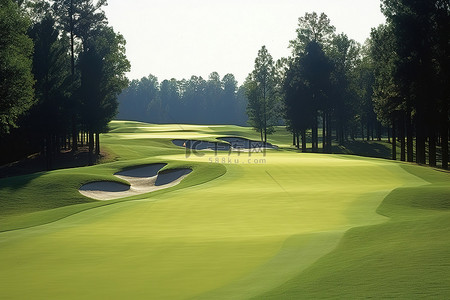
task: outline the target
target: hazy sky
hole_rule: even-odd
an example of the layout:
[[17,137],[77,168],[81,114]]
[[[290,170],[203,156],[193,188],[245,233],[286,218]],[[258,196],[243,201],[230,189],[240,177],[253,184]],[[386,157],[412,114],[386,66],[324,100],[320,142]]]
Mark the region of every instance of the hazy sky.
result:
[[264,44],[275,59],[290,55],[289,41],[295,38],[298,19],[307,12],[325,12],[338,32],[343,32],[362,44],[369,37],[370,29],[384,22],[384,17],[380,11],[380,0],[126,0],[109,0],[105,10],[110,23],[116,31],[122,33],[127,41],[127,56],[132,65],[131,72],[127,75],[131,79],[139,79],[150,74],[157,76],[159,81],[172,78],[180,79],[184,78],[188,79],[193,74],[207,79],[210,72],[217,71],[222,78],[226,73],[233,73],[240,84],[253,68],[254,60],[260,47]]

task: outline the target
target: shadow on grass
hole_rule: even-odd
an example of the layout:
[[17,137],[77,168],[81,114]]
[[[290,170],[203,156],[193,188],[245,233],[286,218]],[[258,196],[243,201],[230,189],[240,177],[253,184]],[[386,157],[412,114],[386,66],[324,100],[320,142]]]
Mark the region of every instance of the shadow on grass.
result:
[[332,149],[332,153],[341,154],[350,154],[380,158],[391,159],[391,149],[387,143],[376,141],[348,141],[341,145],[333,145]]

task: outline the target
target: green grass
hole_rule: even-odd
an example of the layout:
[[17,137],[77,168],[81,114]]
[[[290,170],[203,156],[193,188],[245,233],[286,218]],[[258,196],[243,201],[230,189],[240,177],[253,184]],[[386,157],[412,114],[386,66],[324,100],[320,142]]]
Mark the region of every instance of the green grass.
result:
[[[432,169],[378,159],[352,156],[298,153],[284,149],[257,154],[203,151],[200,155],[186,155],[185,150],[171,144],[173,138],[206,139],[211,140],[221,136],[240,136],[254,139],[258,137],[256,132],[237,126],[159,125],[133,122],[116,121],[111,124],[111,132],[102,136],[102,145],[118,157],[118,161],[92,167],[62,170],[0,180],[0,283],[0,298],[24,299],[135,298],[164,299],[247,299],[252,298],[285,299],[393,297],[408,298],[428,297],[449,298],[450,258],[448,237],[450,197],[449,174]],[[166,168],[190,167],[194,171],[178,185],[169,189],[113,201],[95,201],[84,197],[76,190],[85,182],[100,180],[120,181],[112,174],[125,168],[157,162],[169,163]],[[281,130],[268,141],[288,148],[291,141],[288,132]]]
[[417,187],[404,187],[393,190],[384,200],[377,210],[379,214],[389,217],[389,221],[382,224],[353,228],[346,233],[336,249],[322,258],[308,269],[282,285],[258,298],[266,299],[317,298],[345,298],[349,299],[368,298],[401,298],[405,299],[430,298],[444,299],[450,297],[450,271],[449,256],[450,241],[448,237],[450,226],[450,189],[448,173],[442,173],[423,168],[411,166],[403,166],[406,170],[429,181],[429,184]]

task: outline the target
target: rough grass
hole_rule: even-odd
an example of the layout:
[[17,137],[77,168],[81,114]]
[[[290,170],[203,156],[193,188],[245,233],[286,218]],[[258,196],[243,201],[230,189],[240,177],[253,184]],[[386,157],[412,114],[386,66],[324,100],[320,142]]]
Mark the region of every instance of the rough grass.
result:
[[[188,153],[171,142],[172,138],[213,139],[219,136],[230,135],[255,139],[258,135],[249,129],[234,126],[154,125],[135,122],[116,121],[111,124],[111,132],[102,136],[102,143],[118,157],[118,161],[91,167],[56,171],[0,180],[0,258],[0,298],[24,299],[79,298],[228,299],[271,298],[275,299],[424,297],[449,298],[448,233],[449,225],[449,174],[431,169],[377,159],[343,155],[301,154],[295,151],[273,150],[257,154],[204,151],[200,153]],[[111,201],[94,201],[80,195],[77,190],[84,183],[97,180],[119,180],[112,174],[126,168],[158,162],[167,162],[166,168],[190,167],[194,171],[176,187],[143,195]],[[289,147],[290,135],[280,130],[269,142]]]

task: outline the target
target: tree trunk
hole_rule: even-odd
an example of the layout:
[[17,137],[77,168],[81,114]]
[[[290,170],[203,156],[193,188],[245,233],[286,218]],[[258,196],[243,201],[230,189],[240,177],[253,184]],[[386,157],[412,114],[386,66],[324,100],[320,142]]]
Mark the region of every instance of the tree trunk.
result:
[[96,147],[96,155],[97,157],[100,156],[100,142],[99,133],[96,133],[95,136],[96,144],[95,149]]
[[380,141],[381,141],[382,137],[382,127],[380,123],[381,122],[377,122],[377,140]]
[[52,141],[52,136],[49,134],[48,134],[46,139],[45,140],[45,147],[44,152],[46,164],[46,170],[48,171],[52,169],[52,144],[51,139]]
[[391,143],[391,133],[390,128],[387,128],[388,143]]
[[409,109],[407,109],[406,118],[406,125],[407,145],[407,161],[409,162],[413,162],[414,153],[413,152],[413,130],[411,118],[411,110]]
[[298,150],[300,146],[299,139],[299,133],[296,133],[296,147]]
[[328,153],[331,153],[332,147],[332,131],[331,120],[331,116],[329,113],[327,116],[327,139]]
[[302,147],[302,152],[306,152],[306,130],[304,129],[301,130]]
[[[71,71],[72,83],[76,82],[75,81],[75,73],[74,42],[74,35],[73,6],[73,0],[71,0],[70,3],[70,12],[69,10],[70,18],[70,35],[71,57]],[[72,152],[76,152],[78,150],[77,139],[76,118],[75,114],[73,112],[72,114]]]
[[449,139],[449,132],[448,111],[448,103],[446,102],[445,101],[443,109],[441,113],[441,141],[442,147],[441,145],[442,153],[442,168],[446,170],[448,169],[449,155],[448,143]]
[[406,157],[405,140],[405,120],[404,113],[401,113],[401,117],[399,121],[399,136],[401,147],[401,161],[405,161]]
[[312,152],[314,153],[318,151],[318,125],[317,114],[313,117],[312,132]]
[[88,140],[89,148],[89,153],[88,157],[89,161],[88,162],[89,166],[92,166],[94,163],[93,150],[94,152],[94,133],[91,131],[89,131],[89,142]]
[[294,131],[292,135],[293,135],[293,140],[292,145],[294,145],[295,147],[296,143],[296,134]]
[[364,124],[363,126],[364,122],[362,120],[361,122],[361,138],[363,142],[364,140]]
[[72,114],[72,152],[76,152],[78,149],[77,140],[78,142],[77,137],[78,133],[76,127],[76,118],[74,114]]
[[370,139],[370,123],[371,122],[367,121],[367,135],[366,136],[368,142]]
[[430,131],[429,136],[429,165],[432,167],[436,167],[436,133],[433,126]]
[[397,155],[396,150],[396,123],[395,119],[393,119],[392,124],[392,160],[396,160]]
[[322,152],[325,153],[327,152],[327,140],[326,123],[326,114],[327,113],[323,112],[322,121]]
[[419,164],[426,164],[425,144],[425,140],[426,138],[424,132],[424,124],[423,119],[422,112],[418,112],[421,110],[419,108],[417,113],[416,128],[416,162]]

